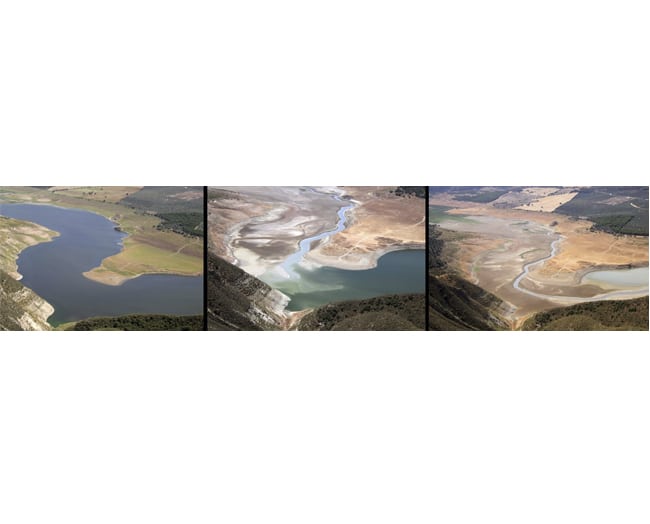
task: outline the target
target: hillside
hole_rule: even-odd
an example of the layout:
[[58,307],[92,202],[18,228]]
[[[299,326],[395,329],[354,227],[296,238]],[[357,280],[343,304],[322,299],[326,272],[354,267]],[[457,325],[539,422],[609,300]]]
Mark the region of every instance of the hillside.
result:
[[330,304],[317,308],[303,317],[294,327],[298,330],[337,331],[387,331],[424,330],[425,324],[425,306],[424,295],[417,294],[383,296],[357,301],[347,301]]
[[281,329],[286,320],[282,312],[289,298],[232,264],[210,253],[208,257],[207,277],[208,281],[208,330],[268,330]]
[[503,302],[492,294],[452,273],[446,273],[437,275],[429,274],[429,329],[436,331],[475,330],[495,330],[508,329],[508,324],[501,318],[500,314],[504,307]]
[[509,324],[500,316],[506,306],[501,300],[494,295],[464,279],[451,269],[447,263],[450,254],[439,227],[431,225],[429,235],[429,330],[440,331],[469,330],[494,330],[509,329]]
[[50,304],[0,269],[0,331],[22,331],[51,330],[47,320],[54,310]]
[[65,330],[72,331],[199,331],[203,329],[203,319],[202,315],[189,316],[180,316],[153,314],[135,314],[116,317],[107,317],[86,319],[75,323],[71,326],[67,326]]
[[535,330],[552,331],[628,330],[643,331],[648,331],[648,296],[630,300],[615,300],[591,302],[553,309],[539,313],[530,318],[523,324],[522,330],[529,331]]

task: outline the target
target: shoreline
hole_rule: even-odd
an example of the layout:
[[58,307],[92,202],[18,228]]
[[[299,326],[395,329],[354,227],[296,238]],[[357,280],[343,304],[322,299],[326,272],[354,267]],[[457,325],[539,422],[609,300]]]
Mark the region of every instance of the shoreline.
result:
[[[133,280],[142,276],[151,275],[161,275],[187,277],[199,277],[203,275],[203,271],[196,273],[186,273],[166,272],[160,271],[144,272],[129,276],[120,275],[105,269],[101,267],[101,266],[82,273],[82,276],[87,279],[104,285],[118,287],[130,280]],[[108,275],[91,275],[92,272],[98,270],[105,271]]]
[[391,252],[413,250],[426,250],[426,243],[410,243],[387,246],[371,252],[357,254],[358,260],[354,261],[347,260],[343,260],[339,257],[334,257],[330,255],[324,255],[310,251],[305,257],[306,266],[311,270],[318,269],[322,267],[331,267],[342,270],[359,271],[367,270],[376,268],[381,257]]

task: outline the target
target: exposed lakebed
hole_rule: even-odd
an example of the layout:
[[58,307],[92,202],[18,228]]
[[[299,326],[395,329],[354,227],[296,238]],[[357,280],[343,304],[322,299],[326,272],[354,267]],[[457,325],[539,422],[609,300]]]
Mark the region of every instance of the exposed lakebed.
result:
[[324,266],[313,267],[313,264],[303,264],[304,258],[317,242],[325,241],[347,228],[348,212],[354,209],[355,203],[341,198],[333,193],[330,197],[341,204],[337,212],[337,221],[334,228],[303,239],[299,242],[297,251],[289,256],[284,261],[260,276],[260,279],[287,295],[291,299],[286,309],[290,311],[298,311],[340,301],[365,299],[383,295],[425,292],[426,258],[424,249],[406,249],[396,250],[385,254],[378,259],[375,267],[367,269],[353,270]]
[[138,313],[185,315],[190,314],[201,314],[203,307],[203,278],[168,275],[144,275],[126,282],[119,286],[109,286],[88,279],[82,274],[100,265],[102,260],[120,252],[125,234],[116,229],[116,224],[102,216],[87,211],[32,204],[0,204],[0,215],[36,223],[60,233],[53,241],[26,248],[18,258],[18,272],[23,276],[22,283],[49,302],[56,310],[49,320],[52,325],[98,316],[115,316]]

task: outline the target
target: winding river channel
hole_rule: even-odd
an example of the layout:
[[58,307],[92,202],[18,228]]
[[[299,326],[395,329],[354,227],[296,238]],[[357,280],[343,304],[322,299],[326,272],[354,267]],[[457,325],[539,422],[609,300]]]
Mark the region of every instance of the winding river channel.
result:
[[22,283],[46,300],[55,308],[55,312],[48,320],[53,325],[98,316],[114,316],[137,313],[166,314],[201,314],[203,309],[203,277],[192,277],[168,275],[144,275],[126,282],[119,286],[105,285],[88,279],[82,274],[100,265],[103,259],[120,252],[125,234],[116,229],[116,224],[97,214],[82,210],[61,208],[49,205],[25,204],[0,204],[0,214],[8,217],[37,223],[59,233],[52,241],[29,247],[22,252],[17,261],[19,273],[23,276]]
[[530,269],[555,257],[559,249],[560,242],[565,238],[561,236],[551,242],[551,253],[547,256],[540,258],[525,265],[522,272],[513,282],[513,287],[521,292],[538,298],[556,300],[574,303],[587,302],[620,298],[631,298],[648,294],[648,268],[620,269],[601,271],[593,271],[586,274],[580,279],[580,284],[594,284],[611,288],[613,290],[590,297],[580,297],[560,295],[551,295],[534,292],[521,286],[522,280],[528,276]]
[[349,212],[358,204],[331,193],[332,198],[341,204],[337,212],[336,227],[304,239],[299,242],[297,251],[289,256],[277,266],[281,271],[270,270],[259,278],[287,295],[291,299],[287,307],[288,311],[298,311],[339,301],[365,299],[383,295],[425,292],[426,271],[425,249],[406,249],[389,252],[379,257],[374,268],[359,270],[349,270],[326,266],[309,269],[301,264],[315,242],[325,240],[343,231],[348,225]]
[[[311,249],[312,244],[317,241],[326,239],[345,229],[346,225],[346,213],[355,207],[355,203],[349,202],[342,206],[337,212],[338,220],[335,228],[304,239],[299,242],[299,250],[295,253],[286,258],[284,262],[280,265],[292,280],[299,277],[296,271],[296,266],[301,263],[305,256]],[[345,202],[339,195],[332,195],[333,199],[339,202]]]

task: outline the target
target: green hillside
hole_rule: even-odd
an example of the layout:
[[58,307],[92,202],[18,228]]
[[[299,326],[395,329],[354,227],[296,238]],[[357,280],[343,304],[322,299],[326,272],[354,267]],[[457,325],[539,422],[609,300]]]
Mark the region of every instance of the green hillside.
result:
[[648,297],[628,300],[613,300],[589,302],[566,307],[557,308],[536,314],[524,323],[522,330],[569,331],[616,330],[648,331]]
[[384,331],[425,330],[425,298],[423,294],[406,294],[375,297],[370,299],[346,301],[330,304],[317,308],[305,316],[295,328],[300,330],[338,331]]

